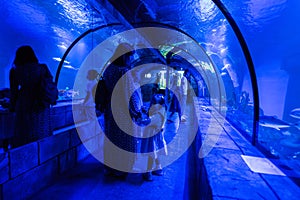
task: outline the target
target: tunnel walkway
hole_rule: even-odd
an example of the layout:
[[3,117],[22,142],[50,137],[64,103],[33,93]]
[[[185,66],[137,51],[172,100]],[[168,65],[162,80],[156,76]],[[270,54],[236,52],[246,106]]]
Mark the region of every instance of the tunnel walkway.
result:
[[34,200],[59,199],[106,199],[111,200],[120,199],[124,200],[128,199],[153,199],[183,199],[184,192],[185,162],[186,157],[185,155],[171,165],[165,168],[164,176],[154,176],[152,182],[143,181],[141,174],[129,174],[126,179],[120,179],[103,175],[103,165],[99,163],[99,161],[90,156],[81,163],[75,168],[64,176],[59,179],[56,183],[48,187],[31,197],[29,198]]
[[[284,170],[282,174],[274,173],[275,166],[260,152],[221,116],[211,111],[213,109],[208,107],[203,107],[203,102],[196,100],[195,105],[197,112],[199,123],[199,132],[189,150],[172,164],[166,167],[164,176],[154,176],[154,180],[150,182],[143,181],[141,175],[137,174],[130,174],[127,178],[122,180],[105,176],[103,173],[103,165],[90,155],[70,171],[62,176],[53,184],[30,197],[29,199],[39,200],[54,199],[106,199],[110,200],[121,199],[129,200],[134,199],[160,199],[164,200],[183,199],[252,199],[299,199],[300,195],[300,188],[287,176]],[[217,135],[216,142],[208,155],[201,159],[198,157],[199,150],[208,135],[213,141]],[[190,129],[190,121],[181,124],[187,133]],[[272,168],[272,172],[267,171]],[[254,169],[256,167],[261,169]]]
[[[164,176],[153,176],[153,181],[144,181],[141,174],[129,174],[125,179],[108,176],[104,174],[103,165],[91,155],[90,155],[80,163],[73,169],[59,178],[51,186],[47,187],[29,198],[34,200],[61,199],[104,199],[111,200],[120,199],[137,200],[141,199],[145,200],[149,199],[154,200],[185,199],[185,189],[187,156],[188,152],[185,152],[180,158],[170,165],[164,168]],[[190,122],[188,119],[185,123],[180,123],[184,132],[189,133]],[[180,141],[177,145],[186,145],[181,142]],[[176,150],[172,150],[171,153],[175,153]],[[183,147],[178,146],[178,150]]]

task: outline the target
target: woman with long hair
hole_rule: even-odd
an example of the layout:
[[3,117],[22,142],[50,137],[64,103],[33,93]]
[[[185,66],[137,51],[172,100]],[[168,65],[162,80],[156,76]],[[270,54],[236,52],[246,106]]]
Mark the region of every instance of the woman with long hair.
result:
[[50,103],[42,102],[39,89],[42,76],[48,77],[52,79],[52,76],[48,68],[45,64],[40,64],[31,46],[26,45],[18,48],[16,52],[12,67],[9,74],[11,97],[11,111],[16,112],[15,140],[14,138],[13,146],[19,146],[45,137],[51,135],[50,120]]

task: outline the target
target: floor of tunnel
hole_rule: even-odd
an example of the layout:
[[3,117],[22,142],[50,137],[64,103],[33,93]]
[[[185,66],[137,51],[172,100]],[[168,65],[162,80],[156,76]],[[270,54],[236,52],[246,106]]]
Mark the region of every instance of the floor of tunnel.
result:
[[59,179],[56,183],[48,187],[31,197],[30,199],[36,200],[41,199],[110,199],[112,200],[117,199],[175,199],[183,199],[184,191],[185,171],[185,162],[186,156],[184,155],[171,165],[165,168],[163,176],[154,176],[152,182],[143,181],[141,174],[129,174],[126,178],[121,179],[104,175],[103,170],[103,165],[91,156],[86,159],[75,168],[64,176]]
[[[125,178],[122,179],[108,176],[104,174],[104,165],[90,155],[70,171],[63,175],[53,184],[30,197],[30,199],[37,200],[41,199],[45,200],[50,199],[106,199],[110,200],[121,199],[149,200],[158,199],[164,200],[179,199],[184,199],[185,193],[186,170],[187,150],[184,154],[171,164],[165,167],[163,176],[153,176],[153,181],[145,181],[141,174],[130,174]],[[177,148],[171,149],[169,153],[174,154],[186,147],[186,143],[178,138]],[[180,124],[180,129],[185,133],[189,131],[192,120]],[[180,134],[173,137],[182,137],[184,134]]]

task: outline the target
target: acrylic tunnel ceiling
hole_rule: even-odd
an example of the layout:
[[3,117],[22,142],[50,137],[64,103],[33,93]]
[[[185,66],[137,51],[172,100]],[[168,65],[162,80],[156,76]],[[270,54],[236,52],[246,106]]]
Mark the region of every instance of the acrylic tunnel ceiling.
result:
[[[80,34],[92,27],[116,22],[120,22],[120,18],[114,16],[113,8],[108,5],[112,4],[121,13],[128,22],[145,22],[154,21],[172,25],[179,28],[194,37],[201,43],[205,43],[209,44],[209,37],[222,22],[223,17],[211,0],[191,1],[185,1],[167,0],[161,1],[145,0],[141,1],[137,0],[131,0],[130,4],[126,1],[117,1],[111,0],[110,3],[102,3],[106,1],[78,0],[51,0],[47,1],[29,0],[18,0],[14,1],[4,1],[1,5],[1,35],[2,59],[3,61],[12,55],[6,55],[12,53],[14,48],[21,44],[34,42],[40,45],[41,57],[43,58],[59,56]],[[247,40],[254,58],[272,59],[283,51],[285,52],[290,50],[292,55],[300,39],[298,36],[299,30],[296,26],[300,20],[297,14],[298,3],[296,1],[278,0],[263,1],[255,0],[246,0],[242,1],[223,1],[224,5],[228,8],[231,13],[240,26]],[[227,32],[229,28],[227,26],[222,35],[228,38]],[[47,49],[48,55],[42,51]]]
[[[63,94],[71,95],[76,94],[76,90],[72,90],[75,77],[87,55],[99,44],[103,41],[127,30],[139,27],[164,27],[182,34],[183,41],[171,43],[173,50],[179,53],[172,57],[179,65],[188,68],[199,67],[201,72],[195,79],[203,78],[209,90],[210,100],[215,96],[218,102],[211,101],[212,105],[219,105],[223,110],[224,97],[221,90],[224,86],[226,97],[226,117],[235,127],[254,141],[258,140],[258,144],[262,145],[270,155],[281,158],[291,168],[299,172],[299,164],[294,165],[294,161],[299,161],[300,127],[300,61],[300,26],[300,0],[294,0],[148,0],[131,0],[127,1],[115,0],[15,0],[11,1],[2,1],[0,5],[0,89],[9,87],[9,71],[12,65],[16,49],[22,45],[27,44],[32,46],[41,62],[48,65],[53,75],[58,77],[58,87],[69,92]],[[227,14],[233,19],[245,40],[253,63],[252,68],[247,61],[241,40],[229,18],[224,16],[216,2],[221,2],[228,11]],[[113,52],[114,48],[108,48],[101,52],[100,59],[104,64]],[[167,56],[170,45],[160,46],[160,52],[163,56]],[[163,32],[155,38],[164,38],[168,32]],[[257,82],[256,92],[253,80]],[[204,89],[201,97],[206,95]],[[182,51],[185,47],[189,51]],[[259,97],[256,102],[254,96]],[[182,60],[184,56],[189,59]]]
[[[68,48],[74,41],[89,29],[114,23],[121,23],[125,27],[130,28],[134,22],[142,26],[150,22],[165,24],[177,28],[190,36],[201,45],[214,62],[221,74],[226,73],[230,74],[232,87],[250,87],[247,65],[239,43],[230,25],[213,1],[209,0],[186,1],[174,0],[140,0],[122,1],[112,0],[108,1],[96,0],[50,0],[46,1],[32,0],[3,1],[0,7],[1,15],[1,37],[0,41],[1,47],[1,74],[5,74],[0,81],[0,87],[8,87],[8,74],[15,51],[18,46],[29,43],[37,52],[40,61],[47,63],[54,75],[61,59]],[[281,80],[276,83],[280,94],[268,94],[279,97],[272,99],[277,102],[282,103],[289,90],[279,85],[287,85],[288,73],[299,68],[297,58],[300,53],[298,47],[300,43],[299,30],[297,26],[300,21],[297,11],[300,7],[300,3],[296,1],[278,0],[263,1],[259,0],[248,0],[234,1],[224,0],[222,1],[238,25],[248,45],[254,64],[258,81],[268,73],[271,78],[267,81]],[[114,31],[119,32],[118,27],[114,27],[93,36],[100,41],[112,35]],[[75,57],[69,57],[69,65],[64,65],[65,69],[63,73],[78,68]],[[220,60],[225,54],[233,64],[231,69],[226,69],[226,61]],[[260,93],[268,92],[268,86],[263,82],[259,85]],[[268,113],[270,102],[261,101],[264,106]],[[279,108],[274,114],[283,115],[283,109]],[[91,48],[89,44],[82,44],[87,48]],[[72,52],[77,55],[83,52]]]

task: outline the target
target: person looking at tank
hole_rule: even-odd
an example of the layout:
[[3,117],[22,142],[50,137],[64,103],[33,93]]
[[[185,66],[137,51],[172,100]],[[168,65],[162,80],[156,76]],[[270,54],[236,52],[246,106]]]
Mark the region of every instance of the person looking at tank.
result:
[[18,48],[15,55],[12,68],[10,69],[9,76],[11,95],[11,111],[16,113],[15,128],[15,136],[13,146],[16,147],[51,135],[50,118],[50,103],[42,100],[40,92],[41,77],[46,77],[52,80],[53,77],[46,64],[40,64],[36,55],[31,46],[26,45]]

